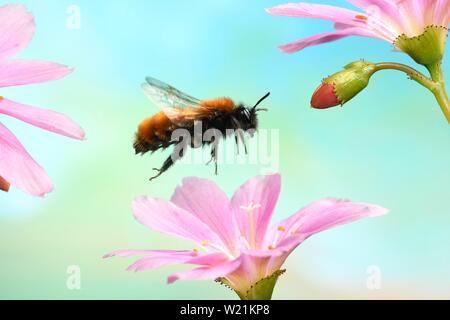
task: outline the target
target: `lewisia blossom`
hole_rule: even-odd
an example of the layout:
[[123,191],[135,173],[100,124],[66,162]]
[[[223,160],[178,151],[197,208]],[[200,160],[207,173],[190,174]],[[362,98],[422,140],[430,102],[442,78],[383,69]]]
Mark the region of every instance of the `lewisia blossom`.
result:
[[269,227],[270,221],[280,193],[281,179],[278,174],[254,177],[239,188],[230,200],[222,190],[213,182],[197,178],[186,178],[181,186],[176,189],[170,201],[145,197],[137,198],[133,203],[134,216],[139,222],[153,230],[193,242],[199,249],[178,251],[168,250],[127,250],[112,252],[104,257],[140,255],[144,256],[128,268],[129,271],[142,271],[177,264],[198,265],[195,269],[174,274],[168,278],[168,284],[180,280],[203,280],[214,279],[231,288],[243,299],[270,299],[277,279],[285,271],[281,269],[286,259],[296,247],[312,235],[338,225],[348,223],[366,217],[373,217],[386,214],[387,210],[379,206],[336,199],[324,199],[309,205],[288,218]]
[[[335,23],[335,31],[319,34],[296,41],[280,47],[282,51],[289,53],[299,51],[307,47],[337,40],[350,36],[358,36],[369,37],[383,40],[393,44],[396,50],[404,52],[410,56],[415,62],[424,66],[429,70],[430,78],[420,72],[406,65],[391,62],[374,64],[369,63],[371,72],[367,72],[367,65],[354,63],[346,66],[344,70],[326,79],[313,95],[311,102],[312,107],[319,109],[324,109],[343,104],[366,87],[371,76],[376,72],[388,69],[404,72],[413,80],[419,83],[433,93],[449,123],[450,123],[450,103],[446,91],[442,67],[450,17],[450,0],[347,0],[352,4],[360,8],[363,12],[323,4],[291,3],[267,9],[268,13],[275,15],[318,19],[331,21]],[[337,78],[340,84],[334,83]]]
[[447,29],[450,17],[450,1],[446,0],[348,0],[348,2],[364,10],[363,12],[323,4],[293,3],[286,4],[267,9],[268,13],[275,15],[327,20],[335,23],[335,31],[324,33],[303,39],[280,47],[284,52],[295,52],[310,46],[333,41],[350,36],[362,36],[380,39],[395,44],[400,51],[404,48],[396,42],[402,37],[413,38],[421,35],[429,28]]
[[[5,87],[41,83],[61,79],[73,71],[66,66],[50,62],[34,60],[7,60],[13,55],[25,48],[33,38],[35,31],[35,25],[33,15],[27,11],[23,5],[4,5],[0,9],[0,87]],[[10,184],[32,195],[41,196],[52,191],[53,187],[52,182],[42,167],[33,159],[16,138],[4,125],[0,123],[0,190],[9,191]],[[77,139],[83,139],[85,135],[82,129],[74,122],[64,115],[56,112],[14,102],[0,96],[0,114],[13,117],[32,125],[58,134]]]

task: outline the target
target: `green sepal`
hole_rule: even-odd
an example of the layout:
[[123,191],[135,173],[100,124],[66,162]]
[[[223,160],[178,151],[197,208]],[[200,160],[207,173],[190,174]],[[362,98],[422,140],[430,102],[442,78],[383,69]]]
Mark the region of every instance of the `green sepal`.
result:
[[433,65],[438,63],[443,59],[448,32],[448,28],[443,26],[430,26],[424,29],[426,30],[421,35],[414,37],[407,37],[406,35],[402,35],[397,38],[394,43],[396,47],[409,55],[418,63],[425,66]]
[[332,84],[334,87],[335,94],[339,102],[343,105],[354,97],[368,86],[370,78],[376,70],[376,65],[370,62],[364,61],[356,61],[345,66],[343,70],[325,79],[323,83]]
[[241,300],[271,300],[274,288],[280,276],[285,273],[286,270],[278,270],[271,275],[258,281],[254,284],[245,292],[240,292],[234,289],[226,278],[219,278],[215,281],[225,286],[234,291],[238,295]]

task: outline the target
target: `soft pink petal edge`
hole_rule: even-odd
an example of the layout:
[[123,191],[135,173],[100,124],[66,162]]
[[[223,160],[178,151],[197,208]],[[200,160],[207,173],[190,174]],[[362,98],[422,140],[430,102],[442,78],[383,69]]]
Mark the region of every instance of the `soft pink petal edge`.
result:
[[187,271],[176,273],[168,277],[167,284],[171,284],[179,280],[208,280],[226,276],[227,274],[231,273],[237,269],[241,264],[241,259],[238,258],[234,260],[228,261],[224,263],[210,267],[202,267]]
[[[349,201],[335,199],[337,203],[333,204],[329,198],[330,203],[329,207],[323,206],[321,210],[314,209],[314,204],[307,207],[314,210],[301,210],[295,215],[276,224],[274,228],[280,226],[286,225],[286,237],[281,238],[276,249],[287,252],[291,251],[299,244],[313,235],[335,227],[353,222],[365,218],[371,218],[385,215],[389,213],[389,209],[376,205],[364,203],[356,203]],[[289,224],[285,222],[289,220]]]
[[0,59],[4,59],[19,52],[25,48],[33,38],[35,31],[34,16],[28,11],[24,5],[10,4],[0,7]]
[[183,209],[168,201],[161,199],[156,199],[144,196],[134,199],[132,206],[135,218],[142,224],[156,231],[195,242],[203,247],[205,241],[220,247],[224,246],[219,236],[195,216]]
[[16,138],[4,125],[0,123],[0,175],[14,186],[34,196],[43,196],[53,190],[53,185],[49,177],[41,166],[34,161],[34,160]]
[[231,213],[231,208],[230,201],[225,193],[212,181],[195,177],[184,178],[182,185],[177,187],[171,199],[171,202],[191,213],[204,223],[209,226],[211,230],[218,234],[225,245],[233,252],[239,239],[238,234],[238,228],[234,217]]
[[272,15],[283,16],[307,18],[327,20],[338,23],[343,23],[354,26],[364,26],[364,22],[355,18],[357,16],[363,14],[356,11],[329,5],[321,4],[299,3],[289,3],[266,9],[266,12]]
[[249,229],[249,221],[248,212],[242,208],[252,204],[258,206],[253,213],[256,246],[259,247],[263,240],[268,227],[281,191],[281,176],[278,174],[267,174],[269,175],[258,176],[249,180],[236,190],[231,200],[231,205],[235,215],[241,234],[245,236],[250,244]]
[[382,39],[370,31],[366,30],[362,28],[354,27],[350,27],[332,32],[324,33],[312,36],[295,41],[279,47],[283,52],[288,53],[293,53],[304,49],[308,47],[339,40],[346,37],[351,36],[361,36]]
[[85,138],[85,132],[78,124],[65,115],[51,110],[43,109],[28,105],[22,104],[6,99],[0,99],[0,113],[13,117],[32,125],[48,131],[72,138],[82,140]]
[[8,60],[0,62],[0,87],[4,87],[34,84],[57,80],[69,75],[73,70],[65,65],[46,61],[28,60]]

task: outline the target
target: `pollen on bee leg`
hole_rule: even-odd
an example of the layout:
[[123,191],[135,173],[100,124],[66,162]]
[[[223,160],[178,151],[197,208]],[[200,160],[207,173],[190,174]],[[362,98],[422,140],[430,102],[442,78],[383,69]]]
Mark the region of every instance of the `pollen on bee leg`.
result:
[[268,248],[268,250],[273,250],[276,248],[271,245],[269,245]]
[[357,15],[354,17],[358,20],[363,21],[367,21],[368,19],[368,17],[364,15]]

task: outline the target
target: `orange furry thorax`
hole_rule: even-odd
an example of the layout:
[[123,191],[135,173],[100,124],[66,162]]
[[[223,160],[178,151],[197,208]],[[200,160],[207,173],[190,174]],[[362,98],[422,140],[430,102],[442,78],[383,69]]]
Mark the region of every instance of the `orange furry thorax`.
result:
[[[176,129],[177,125],[176,126],[162,110],[153,116],[145,119],[140,124],[138,128],[137,137],[138,140],[149,142],[154,139],[163,140],[167,139],[168,133]],[[224,97],[222,98],[202,101],[198,106],[184,109],[179,109],[181,118],[192,121],[196,120],[200,120],[209,116],[215,112],[231,113],[236,107],[235,103],[229,98]]]
[[205,100],[201,102],[200,107],[205,109],[205,111],[213,111],[232,112],[235,107],[235,103],[231,99],[226,97],[216,99],[212,100]]

